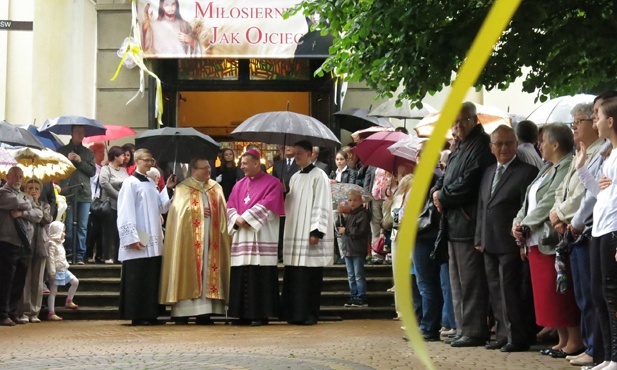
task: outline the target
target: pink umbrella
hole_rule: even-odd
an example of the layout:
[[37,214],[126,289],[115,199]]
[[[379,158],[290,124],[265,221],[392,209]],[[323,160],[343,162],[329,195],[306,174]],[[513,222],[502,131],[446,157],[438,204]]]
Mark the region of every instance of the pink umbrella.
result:
[[397,167],[401,164],[407,164],[414,165],[412,161],[394,155],[387,149],[392,145],[400,141],[410,139],[409,135],[399,132],[378,132],[368,137],[351,150],[360,158],[363,165],[369,165],[383,169],[391,173],[396,172]]
[[2,147],[0,147],[0,165],[5,166],[14,166],[18,163],[10,153]]
[[103,125],[106,129],[106,133],[103,135],[90,136],[83,139],[83,143],[104,142],[110,141],[126,137],[135,135],[136,133],[134,130],[127,126],[117,125]]

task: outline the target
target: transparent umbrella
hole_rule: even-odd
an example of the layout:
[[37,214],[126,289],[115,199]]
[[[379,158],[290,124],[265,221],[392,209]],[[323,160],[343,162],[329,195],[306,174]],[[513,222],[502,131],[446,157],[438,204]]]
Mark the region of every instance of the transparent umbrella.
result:
[[570,123],[573,119],[570,112],[578,103],[592,103],[595,97],[594,95],[586,94],[579,94],[571,96],[562,96],[547,101],[536,108],[527,118],[537,124],[542,125],[548,123]]

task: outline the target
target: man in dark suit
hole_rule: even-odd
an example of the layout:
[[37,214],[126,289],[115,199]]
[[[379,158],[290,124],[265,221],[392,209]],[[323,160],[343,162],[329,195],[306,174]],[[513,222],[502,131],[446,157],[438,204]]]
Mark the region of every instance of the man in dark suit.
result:
[[[292,175],[301,170],[295,160],[296,151],[294,146],[285,146],[284,153],[284,158],[274,162],[273,166],[272,175],[277,178],[283,181],[284,188],[283,189],[285,195],[289,192],[289,183]],[[279,262],[282,262],[283,240],[285,220],[285,216],[281,216],[280,223],[279,233],[278,256]]]
[[311,163],[317,167],[318,168],[322,170],[328,175],[330,175],[329,170],[329,165],[325,163],[318,160],[320,149],[318,146],[314,146],[312,150],[311,157]]
[[517,140],[514,130],[502,124],[491,135],[491,150],[497,161],[486,169],[482,177],[479,194],[475,241],[475,248],[484,253],[484,264],[489,290],[490,302],[497,322],[496,341],[485,346],[488,349],[499,349],[503,352],[526,351],[529,347],[528,341],[529,335],[520,293],[522,277],[522,262],[526,257],[520,249],[510,231],[512,222],[524,200],[527,188],[537,175],[537,168],[520,160],[516,155],[517,149]]
[[295,160],[295,148],[292,146],[285,146],[284,155],[284,159],[278,160],[274,162],[273,167],[272,175],[277,178],[283,180],[284,186],[284,193],[286,194],[289,190],[289,182],[293,174],[299,171],[300,169]]

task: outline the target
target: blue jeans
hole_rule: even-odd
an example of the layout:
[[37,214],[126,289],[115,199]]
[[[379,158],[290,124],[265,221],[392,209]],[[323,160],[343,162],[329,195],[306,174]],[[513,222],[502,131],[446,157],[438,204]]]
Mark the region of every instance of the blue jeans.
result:
[[451,289],[450,285],[449,270],[449,264],[445,263],[440,265],[440,277],[442,294],[444,303],[442,310],[442,326],[448,328],[452,329],[456,329],[456,325],[454,315],[454,310],[453,306]]
[[366,293],[366,283],[364,267],[365,258],[360,256],[356,256],[354,257],[344,257],[345,260],[350,290],[350,294],[352,298],[358,298],[365,299]]
[[434,334],[438,333],[441,325],[441,313],[443,305],[443,299],[440,284],[440,265],[429,256],[433,249],[434,239],[429,239],[417,238],[414,252],[413,261],[416,272],[417,283],[422,299],[422,317],[420,321],[420,328],[423,333],[428,334]]
[[[77,204],[77,213],[76,217],[77,221],[77,245],[76,252],[78,261],[83,261],[86,251],[86,244],[87,228],[91,203],[79,202]],[[67,254],[76,253],[73,244],[73,213],[74,215],[73,204],[69,203],[66,212],[65,227],[66,225],[66,235],[64,245]]]
[[573,282],[574,293],[577,304],[581,312],[581,332],[584,343],[586,347],[586,353],[593,357],[593,328],[594,324],[593,311],[593,304],[591,290],[591,275],[589,243],[588,241],[582,245],[577,245],[573,247],[570,256],[571,267]]

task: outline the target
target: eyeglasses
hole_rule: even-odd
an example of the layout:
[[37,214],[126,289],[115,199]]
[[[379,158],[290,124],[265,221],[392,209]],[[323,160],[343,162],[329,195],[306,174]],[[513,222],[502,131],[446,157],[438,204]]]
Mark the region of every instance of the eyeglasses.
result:
[[141,160],[145,162],[156,163],[156,160],[152,158],[139,158],[136,160]]
[[462,125],[466,123],[471,121],[473,118],[471,117],[467,117],[469,118],[465,118],[458,120],[454,121],[454,125]]
[[588,118],[589,119],[578,119],[573,121],[572,123],[573,127],[574,125],[578,125],[584,122],[593,122],[593,120]]
[[505,142],[495,142],[490,144],[498,148],[505,147],[511,147],[515,146],[516,142],[514,141],[509,141]]

